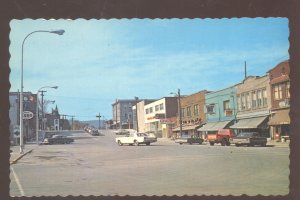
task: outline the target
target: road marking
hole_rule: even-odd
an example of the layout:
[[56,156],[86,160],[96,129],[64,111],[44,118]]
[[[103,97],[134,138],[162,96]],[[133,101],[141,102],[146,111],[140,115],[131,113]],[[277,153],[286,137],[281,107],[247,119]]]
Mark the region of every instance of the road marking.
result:
[[14,167],[10,167],[12,172],[13,172],[13,175],[18,187],[20,192],[22,196],[25,196],[25,194],[19,179],[13,168]]

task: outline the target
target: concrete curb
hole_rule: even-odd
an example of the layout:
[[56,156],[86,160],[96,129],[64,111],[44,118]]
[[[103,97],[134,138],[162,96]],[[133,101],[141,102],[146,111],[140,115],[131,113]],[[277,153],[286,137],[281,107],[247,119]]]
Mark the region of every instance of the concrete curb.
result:
[[17,161],[21,159],[23,157],[29,153],[30,153],[34,150],[32,149],[28,151],[23,154],[20,155],[15,159],[11,161],[10,162],[11,165],[17,163]]

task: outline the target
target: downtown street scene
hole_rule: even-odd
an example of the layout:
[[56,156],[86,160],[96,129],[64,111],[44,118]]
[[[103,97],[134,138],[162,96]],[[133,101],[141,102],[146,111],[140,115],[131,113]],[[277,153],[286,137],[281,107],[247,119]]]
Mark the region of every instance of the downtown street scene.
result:
[[9,108],[10,130],[10,195],[14,197],[27,196],[87,196],[91,195],[118,196],[206,195],[239,196],[245,194],[251,196],[289,195],[290,142],[293,138],[290,129],[290,64],[288,50],[288,21],[284,18],[265,18],[267,19],[142,20],[138,19],[132,20],[11,20],[11,43]]
[[[233,145],[227,146],[216,145],[212,146],[206,143],[189,145],[185,144],[181,145],[171,140],[160,138],[155,142],[149,145],[126,145],[120,146],[115,142],[116,134],[111,130],[101,130],[102,136],[93,136],[88,133],[78,131],[63,133],[68,136],[74,138],[74,142],[70,144],[37,145],[33,144],[25,145],[25,152],[32,150],[11,166],[10,196],[54,196],[59,195],[63,196],[72,195],[77,196],[82,195],[86,196],[93,195],[97,196],[102,195],[137,196],[146,195],[150,196],[155,195],[180,195],[233,195],[238,196],[244,194],[252,196],[259,194],[267,196],[272,195],[286,195],[289,191],[289,146],[279,143],[270,143],[265,147],[237,147]],[[19,155],[12,153],[11,162]],[[18,151],[14,146],[12,149]]]

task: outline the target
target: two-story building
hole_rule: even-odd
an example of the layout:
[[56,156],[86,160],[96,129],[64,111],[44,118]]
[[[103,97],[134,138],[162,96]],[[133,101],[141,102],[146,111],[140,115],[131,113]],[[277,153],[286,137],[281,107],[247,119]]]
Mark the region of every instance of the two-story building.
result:
[[234,122],[236,115],[236,91],[235,86],[232,86],[227,88],[213,92],[207,93],[205,96],[205,103],[204,110],[206,122],[206,124],[199,128],[198,131],[200,131],[200,137],[205,138],[207,134],[214,133],[216,133],[218,129],[229,128]]
[[270,130],[272,139],[280,140],[280,138],[289,137],[290,118],[289,114],[290,108],[290,80],[289,75],[290,71],[289,60],[280,63],[272,69],[268,71],[270,80],[271,96],[271,116],[269,122]]
[[[199,136],[199,132],[197,130],[205,121],[204,104],[205,106],[205,96],[208,92],[205,90],[203,90],[196,93],[186,96],[182,97],[180,102],[181,104],[181,108],[182,128],[182,134],[185,135],[195,136]],[[179,118],[178,121],[178,126],[172,131],[177,133],[180,132],[179,122]]]
[[249,76],[245,78],[242,82],[236,85],[237,105],[236,122],[234,125],[230,126],[230,128],[234,129],[236,133],[254,131],[261,133],[263,136],[270,137],[268,126],[267,124],[270,112],[269,113],[271,102],[270,94],[269,75],[261,76]]
[[166,138],[171,137],[170,135],[172,127],[171,127],[174,123],[174,119],[176,119],[177,111],[178,113],[178,108],[177,97],[163,97],[163,98],[148,104],[144,106],[145,118],[145,130],[150,132],[154,132],[155,133],[157,137],[162,137]]

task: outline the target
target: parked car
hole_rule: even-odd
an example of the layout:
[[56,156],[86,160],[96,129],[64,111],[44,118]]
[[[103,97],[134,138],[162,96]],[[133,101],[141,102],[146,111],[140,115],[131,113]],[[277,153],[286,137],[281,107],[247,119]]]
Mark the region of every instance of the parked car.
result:
[[237,146],[245,145],[250,146],[260,145],[261,146],[266,146],[267,142],[267,138],[262,136],[257,132],[241,132],[241,133],[236,136],[237,137],[232,138],[232,140],[231,142]]
[[179,143],[181,145],[185,143],[190,144],[202,144],[204,140],[204,139],[198,137],[186,135],[184,135],[180,137],[175,139],[175,143]]
[[63,135],[53,135],[53,136],[49,138],[45,138],[43,142],[43,144],[69,144],[75,141],[73,140],[75,139],[67,137]]
[[125,135],[130,133],[130,131],[123,129],[118,129],[120,130],[116,130],[115,133],[117,135]]
[[157,138],[152,136],[147,135],[149,134],[143,133],[132,132],[123,137],[119,137],[115,138],[115,140],[121,147],[124,144],[135,145],[137,146],[141,144],[151,145],[149,144],[157,141]]
[[216,143],[221,143],[222,146],[226,146],[225,145],[229,146],[230,144],[231,139],[235,136],[232,130],[230,129],[219,129],[216,133],[212,134],[208,134],[207,137],[207,141],[211,144],[209,145],[214,145]]

